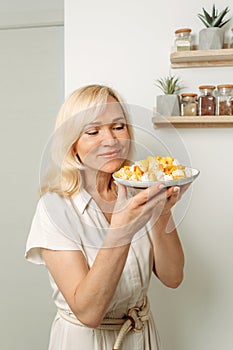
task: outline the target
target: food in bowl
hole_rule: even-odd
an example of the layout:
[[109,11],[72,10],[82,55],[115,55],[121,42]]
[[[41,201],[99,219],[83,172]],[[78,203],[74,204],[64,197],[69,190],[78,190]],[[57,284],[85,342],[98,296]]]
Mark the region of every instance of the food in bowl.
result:
[[134,181],[146,182],[153,181],[161,181],[176,180],[192,176],[191,169],[187,167],[180,164],[178,160],[170,156],[160,157],[162,156],[147,156],[146,159],[136,161],[131,165],[126,165],[118,171],[114,173],[114,176],[125,180]]

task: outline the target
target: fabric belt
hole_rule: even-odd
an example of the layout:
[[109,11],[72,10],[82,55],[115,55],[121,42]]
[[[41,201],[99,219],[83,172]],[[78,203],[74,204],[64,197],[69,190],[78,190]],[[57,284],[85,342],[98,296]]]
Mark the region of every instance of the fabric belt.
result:
[[[118,335],[115,342],[112,350],[120,350],[124,339],[128,332],[132,330],[136,332],[139,332],[143,330],[145,322],[149,320],[150,312],[150,308],[148,298],[145,298],[143,305],[140,307],[136,306],[129,309],[125,317],[121,318],[104,318],[102,322],[96,329],[115,331],[119,331]],[[75,316],[73,313],[60,309],[58,309],[58,314],[64,319],[72,323],[77,325],[84,326]]]

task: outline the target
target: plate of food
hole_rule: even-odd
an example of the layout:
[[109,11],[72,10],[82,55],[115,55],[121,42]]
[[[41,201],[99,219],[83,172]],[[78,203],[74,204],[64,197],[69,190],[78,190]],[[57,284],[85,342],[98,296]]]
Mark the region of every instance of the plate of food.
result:
[[189,167],[180,164],[178,160],[170,156],[161,157],[161,156],[149,156],[145,159],[136,161],[131,165],[126,165],[113,174],[113,177],[115,181],[129,187],[140,188],[146,188],[151,186],[158,182],[163,183],[166,187],[177,186],[187,184],[193,182],[198,176],[200,172],[199,170]]

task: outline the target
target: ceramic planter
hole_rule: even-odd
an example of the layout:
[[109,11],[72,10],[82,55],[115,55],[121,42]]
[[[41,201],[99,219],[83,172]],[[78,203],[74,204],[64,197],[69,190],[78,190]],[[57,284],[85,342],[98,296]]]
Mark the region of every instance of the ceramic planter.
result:
[[214,27],[209,27],[211,28],[206,28],[202,29],[199,33],[199,50],[205,50],[218,49],[222,49],[224,44],[224,31],[222,28]]
[[170,94],[172,95],[166,94],[168,95],[158,95],[156,98],[156,112],[163,116],[179,116],[180,114],[180,105],[179,96],[175,94]]

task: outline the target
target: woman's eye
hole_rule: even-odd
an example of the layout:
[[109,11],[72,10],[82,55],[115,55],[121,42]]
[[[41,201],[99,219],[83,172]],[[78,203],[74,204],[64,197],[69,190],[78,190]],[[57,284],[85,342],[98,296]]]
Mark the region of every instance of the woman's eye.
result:
[[123,130],[125,128],[125,124],[116,124],[118,125],[114,125],[113,128],[115,130]]
[[88,135],[97,135],[98,134],[98,130],[92,130],[90,131],[89,131],[84,132]]

